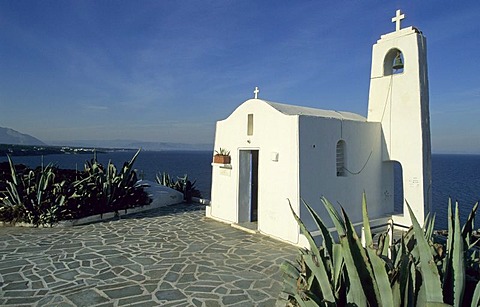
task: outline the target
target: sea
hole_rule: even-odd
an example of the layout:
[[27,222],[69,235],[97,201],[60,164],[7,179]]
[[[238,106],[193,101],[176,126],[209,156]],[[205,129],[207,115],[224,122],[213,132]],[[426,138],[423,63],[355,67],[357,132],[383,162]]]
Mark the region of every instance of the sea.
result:
[[[451,199],[453,205],[458,202],[462,224],[467,218],[474,204],[480,200],[480,155],[466,155],[432,154],[432,213],[436,216],[435,229],[447,229],[447,222],[448,200]],[[212,151],[142,151],[137,158],[134,165],[139,178],[155,181],[155,175],[165,171],[174,177],[180,177],[186,174],[191,181],[196,181],[195,185],[201,192],[204,198],[210,199]],[[65,168],[82,170],[86,161],[93,158],[93,154],[61,154],[57,155],[35,156],[16,156],[11,158],[15,164],[21,163],[33,168],[43,164],[53,163],[61,168]],[[119,168],[133,157],[135,151],[114,151],[116,152],[97,153],[97,160],[105,166],[110,160]],[[402,197],[401,184],[398,184],[399,178],[397,174],[396,187],[401,191],[395,191],[396,197],[396,210],[402,207],[401,202]],[[0,157],[0,162],[7,161],[7,157]],[[362,199],[359,194],[359,204]]]

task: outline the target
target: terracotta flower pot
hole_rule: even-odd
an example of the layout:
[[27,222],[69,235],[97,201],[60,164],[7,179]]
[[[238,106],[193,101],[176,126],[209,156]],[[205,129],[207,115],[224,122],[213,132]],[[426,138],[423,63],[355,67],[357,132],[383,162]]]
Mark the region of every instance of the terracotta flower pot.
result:
[[231,162],[231,157],[226,155],[220,155],[216,154],[218,155],[214,155],[213,163],[224,164],[230,164]]

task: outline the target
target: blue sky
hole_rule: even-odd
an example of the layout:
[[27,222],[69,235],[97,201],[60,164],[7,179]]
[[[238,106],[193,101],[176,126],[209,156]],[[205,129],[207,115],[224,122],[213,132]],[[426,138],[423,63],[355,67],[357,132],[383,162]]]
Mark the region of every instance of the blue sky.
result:
[[402,27],[415,25],[427,36],[432,142],[434,152],[480,153],[480,79],[479,74],[480,20],[480,1],[237,1],[12,1],[2,0],[0,4],[0,125],[33,135],[45,141],[127,139],[162,142],[213,143],[215,121],[225,118],[241,103],[252,96],[254,87],[260,86],[260,98],[292,104],[354,112],[366,116],[371,60],[371,48],[381,35],[395,30],[391,19],[399,7],[406,14]]

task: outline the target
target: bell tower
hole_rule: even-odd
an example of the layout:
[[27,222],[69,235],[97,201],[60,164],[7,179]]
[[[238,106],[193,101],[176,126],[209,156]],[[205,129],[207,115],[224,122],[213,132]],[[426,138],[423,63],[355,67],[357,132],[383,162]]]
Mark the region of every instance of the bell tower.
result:
[[396,31],[381,36],[373,47],[368,109],[368,122],[381,122],[383,140],[384,188],[385,194],[393,194],[393,161],[399,162],[402,167],[403,196],[403,215],[393,215],[394,224],[410,227],[411,223],[406,203],[410,205],[416,217],[422,226],[427,212],[431,210],[431,152],[429,110],[429,94],[426,51],[426,39],[420,31],[413,27],[401,28],[401,21],[405,16],[397,9],[396,15],[392,20],[396,26]]

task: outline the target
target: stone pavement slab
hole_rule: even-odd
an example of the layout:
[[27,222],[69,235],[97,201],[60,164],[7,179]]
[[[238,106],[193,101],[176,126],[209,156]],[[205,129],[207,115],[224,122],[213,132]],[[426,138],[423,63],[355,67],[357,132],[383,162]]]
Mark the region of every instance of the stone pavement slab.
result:
[[273,240],[263,235],[247,233],[224,224],[204,217],[204,207],[197,205],[176,205],[136,214],[117,220],[67,228],[36,228],[0,227],[0,306],[227,306],[265,306],[286,305],[282,293],[283,286],[280,265],[286,259],[293,261],[298,253],[296,247]]

